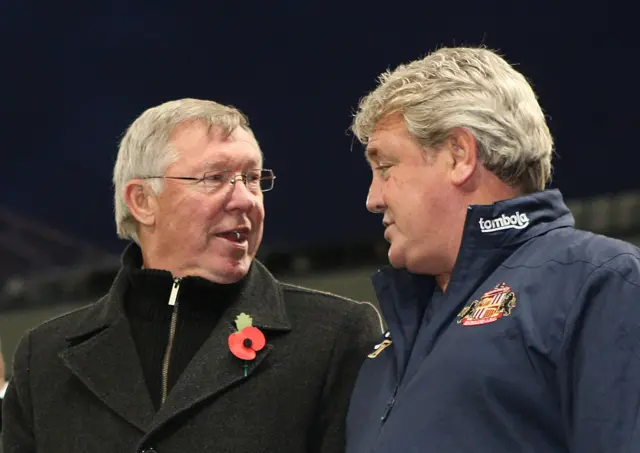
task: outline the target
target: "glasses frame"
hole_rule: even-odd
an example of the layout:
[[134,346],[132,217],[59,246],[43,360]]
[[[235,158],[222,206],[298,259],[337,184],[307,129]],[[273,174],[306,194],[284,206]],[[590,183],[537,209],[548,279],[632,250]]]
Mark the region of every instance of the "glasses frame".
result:
[[[227,176],[215,190],[221,187],[228,181],[232,185],[234,185],[239,177],[248,189],[247,178],[248,172],[235,173],[234,171],[225,169],[226,170],[214,170],[206,171],[201,178],[182,176],[148,176],[139,178],[144,180],[149,179],[166,179],[188,181],[192,181],[194,185],[199,184],[204,184],[207,179],[207,176],[211,174],[226,174]],[[268,172],[268,177],[262,176],[259,181],[271,181],[271,186],[267,189],[259,189],[262,193],[271,191],[274,188],[276,176],[272,169],[255,169],[249,171],[260,171],[264,176],[264,172]]]

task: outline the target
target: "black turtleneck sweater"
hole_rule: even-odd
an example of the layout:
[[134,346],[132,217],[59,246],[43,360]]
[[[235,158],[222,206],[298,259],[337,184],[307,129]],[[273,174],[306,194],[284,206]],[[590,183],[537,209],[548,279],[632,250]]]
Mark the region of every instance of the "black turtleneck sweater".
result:
[[[225,310],[238,296],[246,278],[235,284],[217,284],[198,277],[185,277],[179,281],[176,303],[174,306],[168,305],[174,280],[169,272],[158,270],[130,267],[125,269],[128,282],[124,297],[125,308],[145,379],[151,398],[156,410],[162,405],[163,385],[163,370],[166,352],[170,346],[169,364],[166,385],[168,394],[192,359],[209,336]],[[169,344],[173,324],[175,329],[171,346]],[[172,323],[172,315],[176,318]]]

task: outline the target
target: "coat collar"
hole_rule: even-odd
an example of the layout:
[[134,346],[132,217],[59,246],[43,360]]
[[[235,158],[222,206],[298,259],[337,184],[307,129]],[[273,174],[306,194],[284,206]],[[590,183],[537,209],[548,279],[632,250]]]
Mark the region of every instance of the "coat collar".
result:
[[[254,260],[247,276],[247,281],[235,302],[231,305],[225,314],[226,318],[232,317],[231,325],[235,322],[235,316],[243,312],[252,315],[255,327],[278,331],[288,331],[292,328],[287,316],[281,285],[260,261]],[[136,244],[130,244],[122,255],[123,267],[118,273],[107,295],[101,299],[87,310],[75,329],[65,338],[71,342],[85,338],[110,326],[126,316],[123,301],[123,294],[126,289],[127,279],[124,267],[138,262],[138,256],[142,253]]]
[[[269,343],[269,337],[291,331],[291,325],[287,316],[281,285],[260,262],[254,261],[239,296],[226,310],[208,338],[189,364],[175,385],[165,403],[158,412],[154,411],[125,313],[122,294],[126,283],[126,276],[121,269],[108,294],[99,301],[85,310],[74,331],[66,337],[69,346],[60,353],[60,357],[73,374],[110,408],[144,432],[150,433],[173,417],[202,401],[215,395],[239,381],[251,379],[264,359],[274,349]],[[239,313],[246,313],[253,317],[253,325],[264,331],[268,344],[248,366],[248,377],[244,376],[243,362],[230,353],[227,342],[230,334],[235,331],[235,319]],[[124,254],[139,253],[138,247],[132,244]]]

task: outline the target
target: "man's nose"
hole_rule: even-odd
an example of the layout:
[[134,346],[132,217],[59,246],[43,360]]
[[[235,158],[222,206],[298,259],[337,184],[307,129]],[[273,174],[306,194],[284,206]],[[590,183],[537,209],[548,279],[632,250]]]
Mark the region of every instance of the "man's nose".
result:
[[249,210],[256,204],[258,196],[246,187],[245,181],[240,175],[231,180],[231,192],[228,201],[228,209],[234,209]]
[[384,210],[384,204],[382,200],[382,196],[381,191],[375,181],[372,181],[368,193],[366,201],[366,206],[367,210],[373,213],[382,213]]

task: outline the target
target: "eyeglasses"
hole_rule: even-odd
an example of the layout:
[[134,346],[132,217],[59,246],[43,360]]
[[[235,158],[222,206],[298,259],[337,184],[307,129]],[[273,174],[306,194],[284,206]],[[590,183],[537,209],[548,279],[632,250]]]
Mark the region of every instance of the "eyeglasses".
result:
[[239,173],[229,170],[218,170],[205,172],[201,178],[189,177],[167,176],[154,176],[144,177],[140,179],[172,179],[177,180],[192,181],[211,192],[215,191],[228,183],[234,185],[238,179],[242,180],[249,191],[256,192],[266,192],[272,190],[274,186],[274,181],[276,177],[272,169],[256,169],[241,173]]

